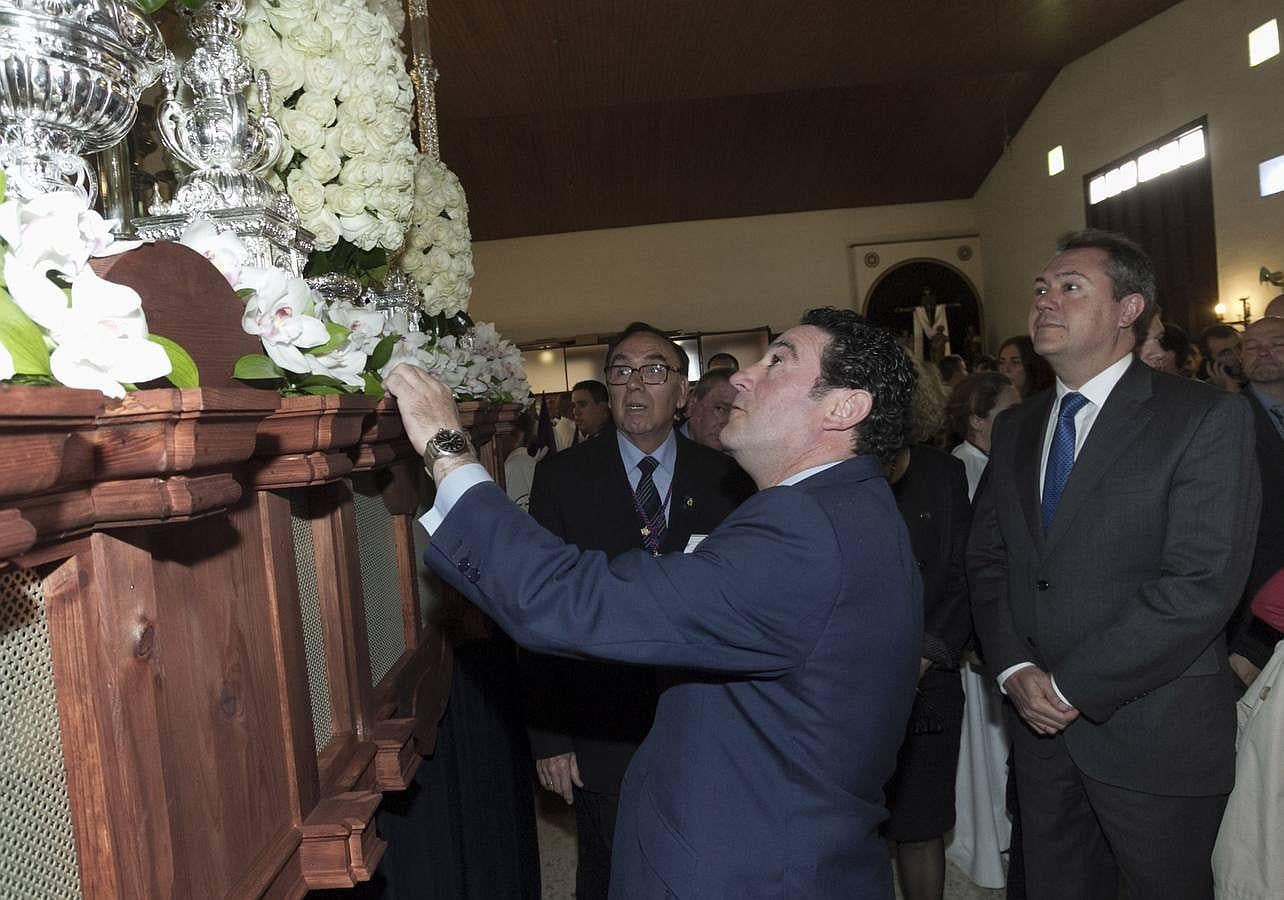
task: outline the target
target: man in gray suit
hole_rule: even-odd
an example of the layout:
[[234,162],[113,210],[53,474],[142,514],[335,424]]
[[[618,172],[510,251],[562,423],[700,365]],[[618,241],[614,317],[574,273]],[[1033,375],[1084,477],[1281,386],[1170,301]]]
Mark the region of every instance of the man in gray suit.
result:
[[1200,383],[1155,372],[1133,358],[1133,346],[1155,312],[1155,279],[1149,259],[1136,245],[1116,234],[1089,231],[1066,235],[1036,282],[1029,322],[1034,345],[1057,373],[1056,386],[1003,413],[994,426],[991,462],[977,498],[968,561],[976,628],[988,663],[1008,698],[1030,896],[1045,900],[1115,900],[1121,882],[1128,898],[1212,898],[1210,854],[1232,781],[1236,720],[1224,631],[1249,571],[1260,497],[1251,411],[1242,398]]

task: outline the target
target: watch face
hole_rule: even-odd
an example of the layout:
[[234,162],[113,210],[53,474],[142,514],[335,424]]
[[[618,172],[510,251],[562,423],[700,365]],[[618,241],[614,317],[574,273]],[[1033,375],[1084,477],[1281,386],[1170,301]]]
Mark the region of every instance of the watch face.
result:
[[468,448],[466,435],[462,431],[451,429],[442,429],[434,436],[432,443],[437,453],[444,455],[456,455],[464,453]]

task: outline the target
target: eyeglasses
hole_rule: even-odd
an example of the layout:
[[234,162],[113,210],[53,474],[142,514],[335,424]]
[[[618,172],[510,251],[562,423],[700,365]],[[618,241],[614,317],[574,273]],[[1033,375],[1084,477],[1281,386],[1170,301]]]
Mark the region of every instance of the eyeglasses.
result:
[[606,366],[605,373],[608,384],[617,386],[627,384],[633,375],[637,372],[644,384],[653,385],[658,385],[666,382],[670,371],[680,371],[675,368],[663,363],[653,363],[635,367],[623,365]]

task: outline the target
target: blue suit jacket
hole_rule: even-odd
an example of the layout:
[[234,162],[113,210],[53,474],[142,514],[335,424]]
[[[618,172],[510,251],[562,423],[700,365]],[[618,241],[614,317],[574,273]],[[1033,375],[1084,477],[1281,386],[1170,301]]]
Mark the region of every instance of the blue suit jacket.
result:
[[656,558],[637,550],[609,560],[600,551],[578,552],[535,524],[491,484],[478,485],[467,492],[433,535],[427,562],[490,614],[519,644],[546,652],[697,670],[662,695],[652,730],[637,753],[624,780],[614,848],[611,897],[844,898],[892,897],[888,854],[876,831],[885,814],[882,789],[893,770],[914,692],[922,633],[921,585],[903,523],[877,460],[858,456],[793,486],[767,489],[749,499],[691,554]]

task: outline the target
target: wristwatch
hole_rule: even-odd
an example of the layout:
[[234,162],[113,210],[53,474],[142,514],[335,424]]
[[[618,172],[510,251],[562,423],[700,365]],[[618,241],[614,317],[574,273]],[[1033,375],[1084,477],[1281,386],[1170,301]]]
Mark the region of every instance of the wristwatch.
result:
[[426,465],[431,468],[433,462],[440,459],[459,457],[471,451],[471,444],[466,433],[458,429],[448,428],[441,428],[436,433],[427,443],[423,454]]

